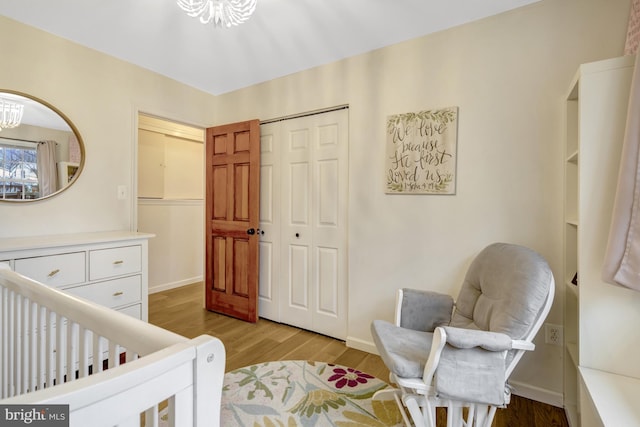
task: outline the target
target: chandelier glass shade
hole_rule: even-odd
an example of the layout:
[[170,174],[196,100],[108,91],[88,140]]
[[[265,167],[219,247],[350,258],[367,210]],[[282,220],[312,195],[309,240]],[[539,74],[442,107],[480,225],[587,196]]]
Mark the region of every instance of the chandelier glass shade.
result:
[[212,23],[217,27],[229,27],[238,25],[248,20],[253,13],[256,7],[257,0],[177,0],[178,6],[190,16],[199,18],[200,22],[205,24]]
[[22,104],[17,103],[1,98],[0,99],[0,130],[4,129],[13,128],[19,126],[21,122],[23,114],[24,108]]

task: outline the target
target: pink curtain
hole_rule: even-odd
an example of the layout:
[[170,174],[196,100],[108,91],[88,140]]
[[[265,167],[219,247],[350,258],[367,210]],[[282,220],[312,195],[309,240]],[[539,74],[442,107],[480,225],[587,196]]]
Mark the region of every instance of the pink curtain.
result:
[[635,54],[637,50],[640,43],[640,0],[633,0],[631,6],[627,31],[624,54],[629,55]]
[[631,86],[624,140],[623,144],[617,188],[610,231],[602,273],[602,277],[606,282],[620,285],[640,291],[640,109],[640,59],[637,53],[640,42],[640,0],[633,0],[631,5],[625,47],[625,55],[636,54],[635,67]]
[[618,182],[608,243],[602,273],[603,279],[607,282],[624,286],[633,289],[640,290],[640,147],[640,64],[637,54],[632,82],[621,158]]
[[56,141],[43,141],[38,143],[37,150],[37,163],[40,197],[45,197],[57,191],[56,149]]

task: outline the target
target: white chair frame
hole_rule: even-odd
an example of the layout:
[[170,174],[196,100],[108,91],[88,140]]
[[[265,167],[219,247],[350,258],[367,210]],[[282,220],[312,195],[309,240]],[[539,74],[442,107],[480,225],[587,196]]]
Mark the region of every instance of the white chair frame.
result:
[[[437,398],[433,382],[439,363],[442,351],[447,341],[446,331],[440,326],[434,330],[431,350],[421,378],[402,378],[390,372],[390,382],[398,387],[377,392],[373,398],[379,400],[395,400],[401,412],[406,427],[436,427],[436,407],[447,407],[447,427],[491,427],[497,408],[496,406]],[[551,275],[549,291],[543,308],[530,331],[523,340],[512,340],[512,348],[516,351],[510,363],[506,366],[505,377],[509,377],[526,351],[532,351],[536,348],[533,340],[547,317],[553,303],[555,292],[555,281]],[[396,326],[400,326],[402,313],[403,289],[397,291],[394,322]],[[463,417],[463,408],[467,408],[467,416]],[[506,359],[506,350],[503,355]]]

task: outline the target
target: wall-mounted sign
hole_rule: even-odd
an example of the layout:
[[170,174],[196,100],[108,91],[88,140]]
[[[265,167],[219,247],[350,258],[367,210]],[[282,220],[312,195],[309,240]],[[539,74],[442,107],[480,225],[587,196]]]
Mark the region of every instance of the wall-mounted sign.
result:
[[455,194],[456,190],[457,140],[458,107],[451,107],[443,109],[393,115],[387,118],[386,193],[413,194],[441,194],[448,195]]

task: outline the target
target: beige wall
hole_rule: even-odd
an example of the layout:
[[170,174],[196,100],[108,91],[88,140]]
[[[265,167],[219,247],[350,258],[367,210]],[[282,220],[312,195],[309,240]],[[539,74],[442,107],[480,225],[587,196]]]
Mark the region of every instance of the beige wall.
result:
[[138,231],[151,233],[156,236],[149,242],[149,292],[153,293],[198,282],[203,280],[204,254],[204,205],[202,199],[197,200],[139,199],[138,204]]
[[[557,278],[561,278],[562,214],[562,167],[563,99],[578,64],[622,55],[630,1],[580,0],[545,0],[537,4],[463,26],[217,97],[217,124],[253,118],[266,119],[343,104],[349,104],[350,135],[349,186],[349,344],[371,349],[370,321],[376,318],[391,318],[395,290],[403,285],[457,294],[465,270],[474,255],[489,242],[502,241],[524,244],[538,250],[548,259]],[[384,194],[385,119],[387,115],[450,106],[459,106],[457,195],[453,196],[409,196]],[[519,391],[561,405],[562,377],[561,366],[562,348],[544,344],[544,335],[540,333],[537,352],[527,356],[514,378],[525,385]],[[562,324],[562,289],[561,285],[549,322]]]
[[[622,55],[630,0],[545,0],[532,6],[293,75],[215,98],[116,60],[0,18],[0,34],[14,42],[0,45],[0,58],[12,58],[0,68],[1,86],[30,93],[55,105],[75,123],[87,144],[87,165],[79,181],[60,197],[26,206],[0,205],[0,237],[128,228],[135,210],[132,200],[116,200],[116,185],[125,184],[131,189],[136,108],[152,114],[199,125],[218,124],[254,118],[267,119],[342,104],[350,105],[349,219],[349,344],[370,349],[369,323],[376,318],[390,318],[395,289],[404,285],[456,294],[469,261],[484,245],[497,240],[524,244],[542,252],[560,278],[562,234],[562,100],[578,64]],[[458,105],[459,109],[457,194],[453,196],[408,196],[384,194],[385,117],[392,114]],[[562,388],[561,349],[540,343],[538,350],[526,358],[514,377],[530,395],[540,390],[541,396],[556,403]],[[549,321],[562,323],[562,287]]]
[[[4,18],[0,16],[0,35],[11,42],[0,45],[0,56],[3,60],[0,69],[0,87],[24,92],[42,99],[55,106],[73,122],[81,134],[86,147],[86,161],[83,173],[69,190],[54,198],[24,205],[0,204],[0,237],[66,233],[71,232],[129,229],[133,226],[136,214],[133,196],[135,185],[134,167],[136,163],[134,146],[138,110],[203,127],[212,123],[214,97],[143,69]],[[127,187],[126,200],[117,200],[117,188],[120,184]]]

